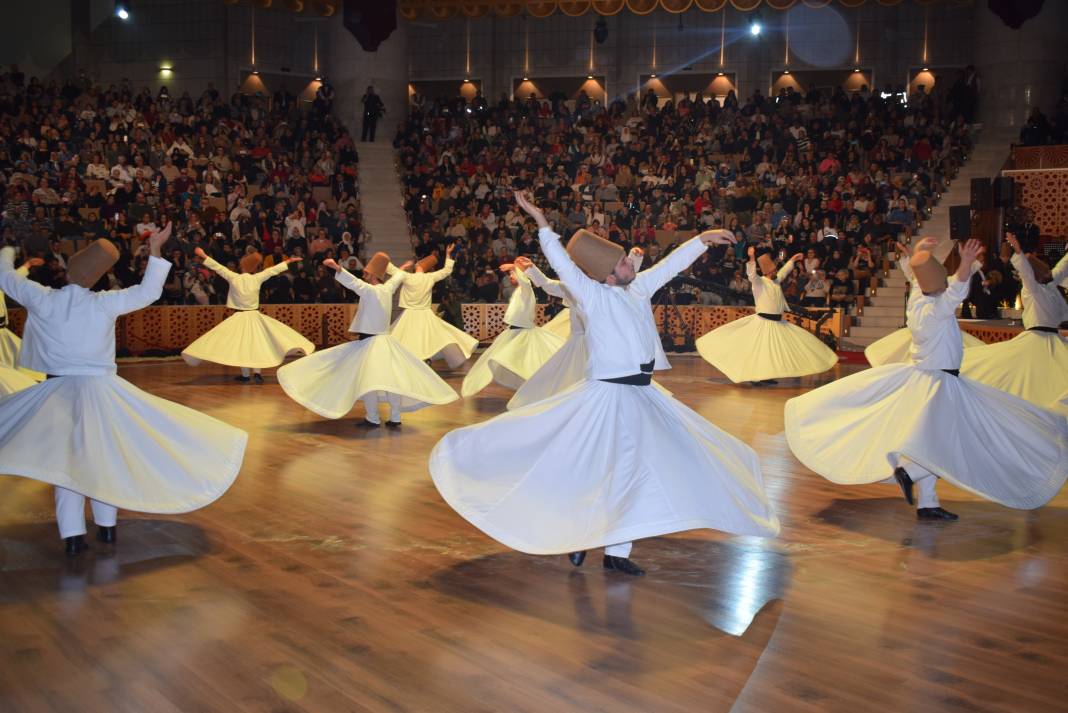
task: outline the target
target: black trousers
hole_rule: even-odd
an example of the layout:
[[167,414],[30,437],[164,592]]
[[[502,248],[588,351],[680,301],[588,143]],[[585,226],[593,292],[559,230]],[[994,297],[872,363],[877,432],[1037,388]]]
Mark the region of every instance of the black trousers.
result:
[[365,142],[367,141],[374,142],[377,117],[369,117],[365,115],[363,119],[362,127],[361,140]]

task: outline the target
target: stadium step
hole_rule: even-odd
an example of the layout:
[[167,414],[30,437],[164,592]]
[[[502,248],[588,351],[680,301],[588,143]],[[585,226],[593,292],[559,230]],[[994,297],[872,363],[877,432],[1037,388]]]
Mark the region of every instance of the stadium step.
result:
[[402,184],[396,170],[396,160],[393,148],[389,142],[358,143],[359,160],[361,207],[365,228],[371,235],[366,252],[368,259],[374,252],[381,251],[388,253],[395,264],[399,264],[412,255],[412,244],[407,217],[403,205],[403,193]]

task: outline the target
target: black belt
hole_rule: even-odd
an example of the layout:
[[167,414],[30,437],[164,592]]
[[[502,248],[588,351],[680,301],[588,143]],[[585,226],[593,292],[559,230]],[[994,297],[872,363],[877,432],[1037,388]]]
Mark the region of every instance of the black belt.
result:
[[234,308],[230,308],[232,309],[236,312],[252,312],[259,311],[259,309],[258,308],[246,309]]
[[46,374],[46,379],[50,379],[57,378],[63,375],[60,375]]
[[5,328],[6,328],[8,323],[6,317],[0,317],[0,329]]
[[515,325],[508,325],[508,329],[525,329],[526,327],[519,326]]
[[958,369],[942,369],[940,370],[955,377],[959,377],[959,374],[960,370]]
[[1035,331],[1055,334],[1059,334],[1059,328],[1055,327],[1037,326],[1029,328],[1025,331]]
[[760,313],[758,311],[757,315],[762,318],[767,320],[774,321],[782,321],[782,314]]
[[381,336],[377,334],[362,333],[364,332],[357,332],[356,335],[361,340],[365,339],[369,339],[375,336]]
[[653,371],[655,360],[640,365],[640,373],[627,376],[605,379],[600,379],[600,381],[617,384],[640,386],[647,386],[651,384]]

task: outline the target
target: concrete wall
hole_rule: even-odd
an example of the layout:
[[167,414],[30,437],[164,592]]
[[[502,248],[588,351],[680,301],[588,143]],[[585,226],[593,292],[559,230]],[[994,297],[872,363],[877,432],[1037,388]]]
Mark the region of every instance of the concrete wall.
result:
[[[424,19],[408,23],[412,79],[462,79],[466,73],[483,81],[488,98],[510,91],[514,77],[605,74],[610,98],[636,91],[640,74],[690,71],[704,73],[720,71],[720,39],[724,20],[726,40],[722,70],[735,73],[740,95],[769,91],[772,71],[784,67],[788,33],[791,69],[832,68],[851,70],[854,65],[878,68],[873,80],[879,85],[907,83],[910,69],[923,65],[924,27],[927,12],[928,65],[962,66],[972,61],[975,6],[921,5],[909,2],[889,8],[872,1],[855,10],[835,4],[815,10],[800,3],[785,13],[763,8],[764,31],[758,39],[748,36],[748,20],[754,16],[731,8],[713,14],[695,10],[677,15],[659,11],[641,17],[625,11],[606,19],[610,37],[601,46],[591,41],[596,13],[573,19],[558,13],[544,20],[525,18],[433,21]],[[856,57],[858,29],[860,38],[859,63]]]
[[386,108],[386,114],[378,123],[376,137],[377,141],[392,140],[397,122],[405,116],[408,94],[409,28],[406,23],[399,23],[396,31],[373,52],[366,52],[344,26],[339,15],[329,22],[330,46],[329,76],[336,92],[335,111],[358,139],[362,114],[361,99],[369,85],[379,94]]

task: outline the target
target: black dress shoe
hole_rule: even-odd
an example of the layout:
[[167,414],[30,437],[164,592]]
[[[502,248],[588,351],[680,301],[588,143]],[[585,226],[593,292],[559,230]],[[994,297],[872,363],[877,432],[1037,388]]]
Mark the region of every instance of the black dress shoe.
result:
[[396,421],[388,420],[384,423],[386,427],[393,430],[399,430],[401,427],[401,421]]
[[76,556],[88,548],[83,535],[77,535],[75,536],[64,538],[65,546],[65,552],[67,556]]
[[646,572],[628,558],[605,555],[603,561],[603,566],[605,569],[616,570],[634,576],[642,576]]
[[261,374],[257,373],[254,373],[252,377],[252,378],[256,384],[263,384],[264,380]]
[[97,540],[103,543],[110,544],[114,544],[117,539],[117,531],[116,526],[98,526]]
[[920,520],[930,520],[955,521],[959,519],[959,516],[940,507],[933,508],[921,508],[917,509],[917,518]]
[[759,382],[763,385],[776,385],[780,382],[774,379],[766,379]]
[[586,556],[586,551],[580,551],[568,554],[569,561],[576,567],[582,566]]
[[247,383],[250,381],[250,378],[246,376],[240,375],[234,377],[234,380],[238,382]]
[[893,477],[899,485],[908,504],[913,505],[914,501],[913,488],[914,482],[904,468],[898,467],[893,471]]
[[365,418],[355,424],[357,428],[374,429],[380,427],[381,423],[371,421]]

